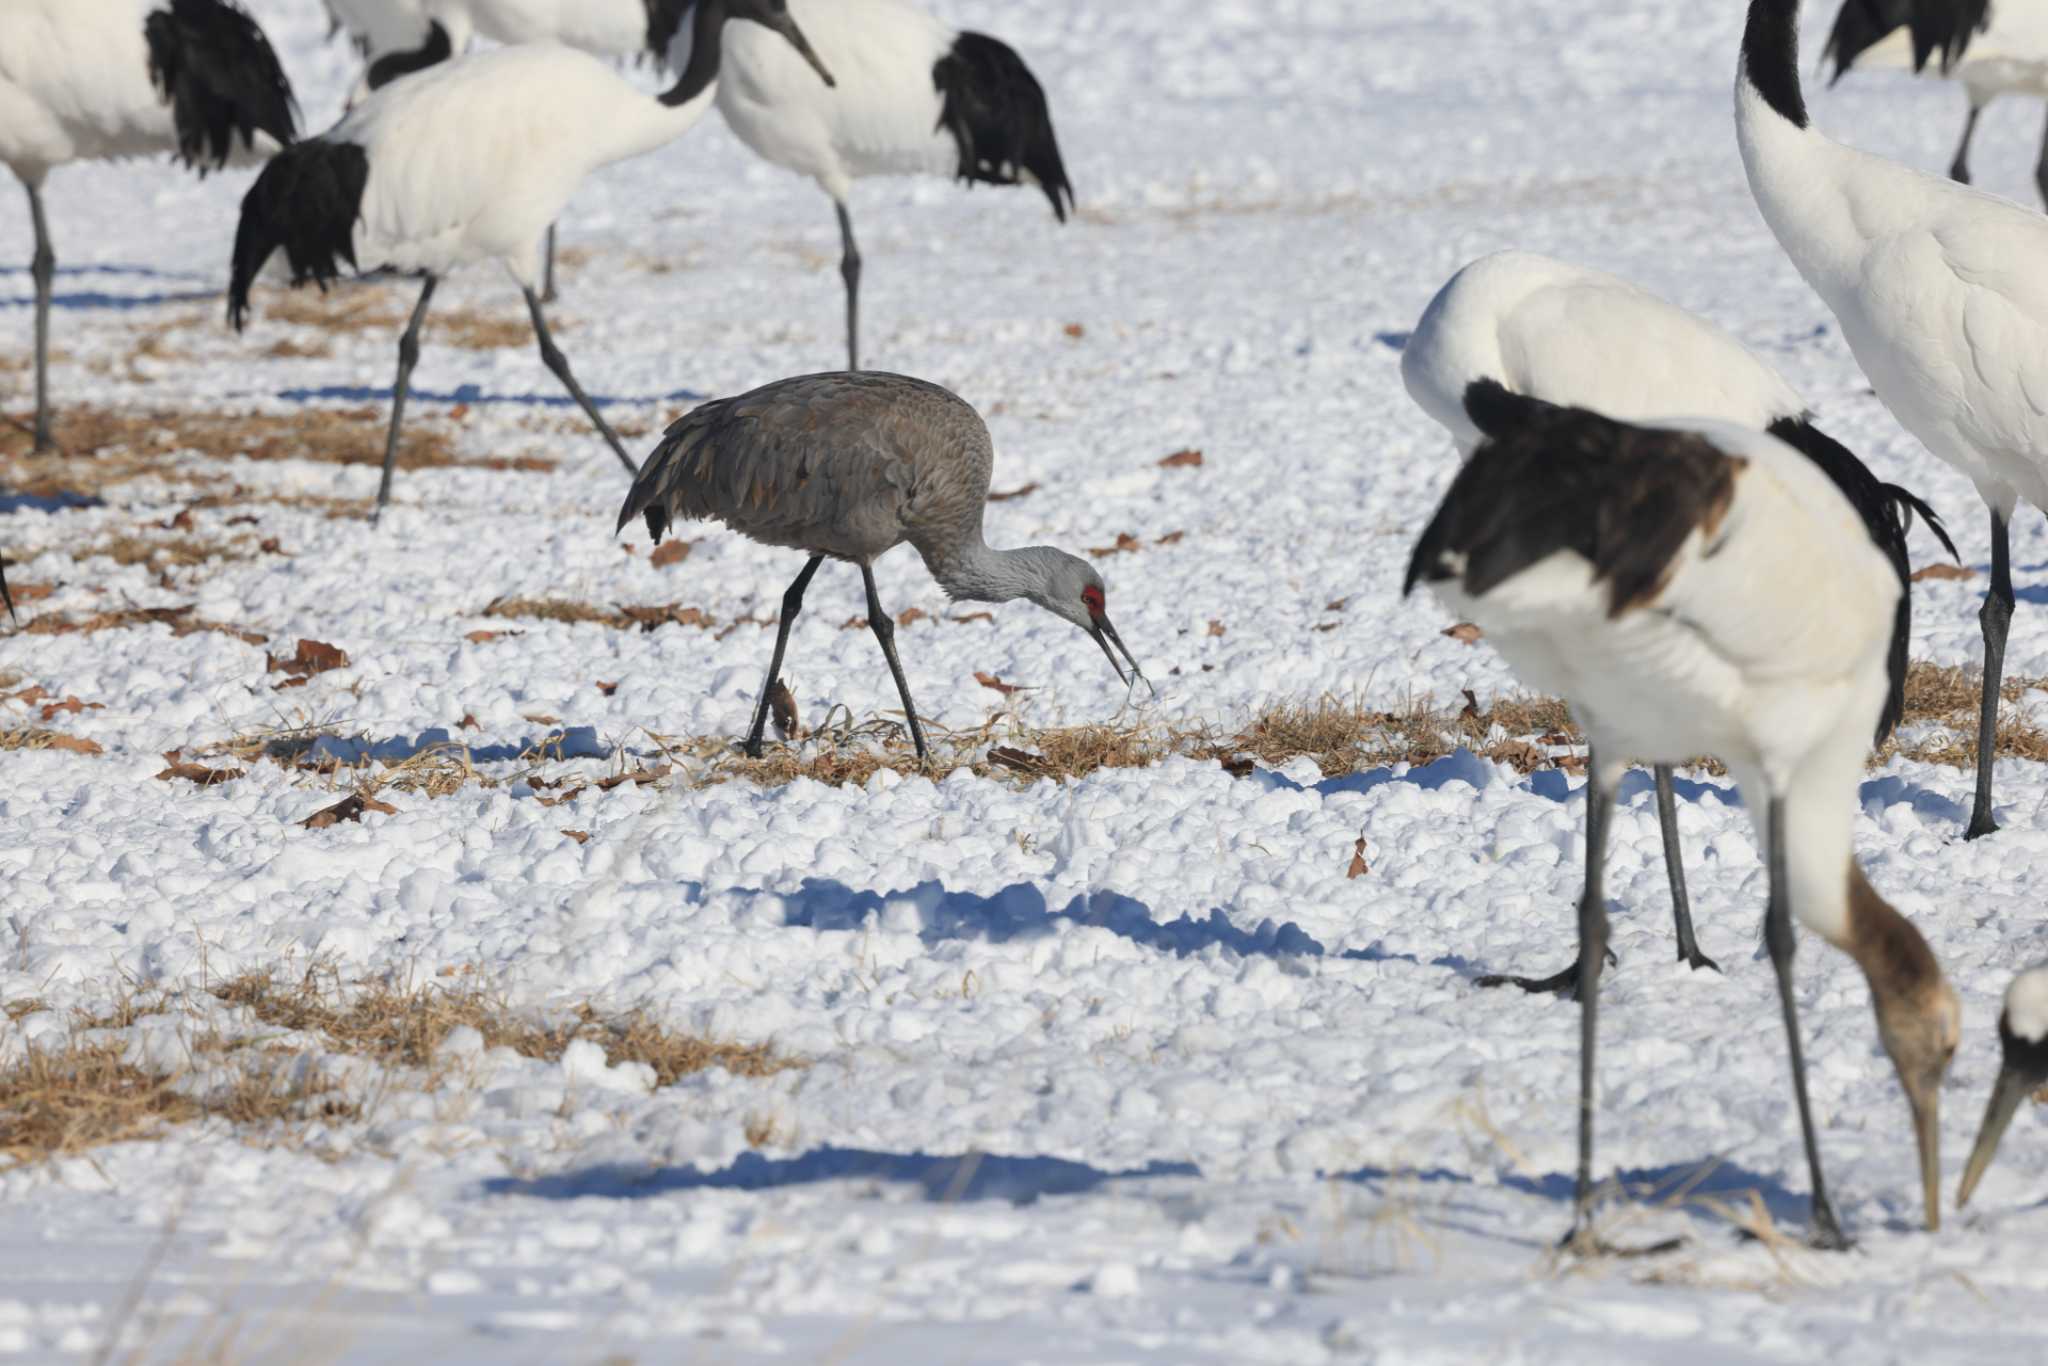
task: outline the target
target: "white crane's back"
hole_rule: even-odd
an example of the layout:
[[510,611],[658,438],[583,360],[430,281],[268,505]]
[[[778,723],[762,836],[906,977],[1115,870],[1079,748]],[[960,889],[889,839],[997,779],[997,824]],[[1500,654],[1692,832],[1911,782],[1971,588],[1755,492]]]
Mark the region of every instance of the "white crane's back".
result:
[[1469,454],[1481,437],[1464,408],[1465,391],[1474,381],[1491,378],[1514,392],[1633,421],[1679,414],[1714,417],[1757,429],[1804,412],[1802,399],[1776,372],[1725,331],[1616,276],[1533,253],[1505,250],[1468,263],[1431,299],[1402,353],[1402,375],[1409,394],[1429,415],[1451,432],[1462,454]]
[[26,182],[37,185],[50,168],[75,160],[155,155],[176,147],[173,117],[151,78],[145,19],[157,0],[8,0],[0,5],[0,157]]

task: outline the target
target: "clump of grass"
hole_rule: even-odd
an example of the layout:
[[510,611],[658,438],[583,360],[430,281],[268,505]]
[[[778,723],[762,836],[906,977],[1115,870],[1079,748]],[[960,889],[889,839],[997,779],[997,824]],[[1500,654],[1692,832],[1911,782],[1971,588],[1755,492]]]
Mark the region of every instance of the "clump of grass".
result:
[[614,629],[652,631],[666,625],[677,625],[708,628],[716,624],[714,619],[699,609],[675,603],[641,606],[621,605],[608,609],[589,602],[559,598],[524,598],[507,596],[493,599],[480,614],[490,618],[552,621],[572,624],[595,623]]
[[89,633],[162,624],[169,626],[174,636],[183,637],[199,631],[229,635],[253,645],[266,644],[266,636],[227,624],[194,617],[192,606],[178,607],[116,609],[77,619],[61,613],[41,613],[23,625],[22,630],[27,634],[46,635]]
[[[209,459],[298,460],[335,464],[381,464],[384,428],[389,413],[370,406],[328,407],[305,406],[287,414],[67,408],[60,415],[56,438],[67,454],[119,457],[103,470],[82,469],[61,457],[33,457],[28,434],[0,427],[0,457],[21,460],[18,486],[29,492],[92,492],[114,483],[151,474],[186,483],[195,478],[186,455]],[[467,458],[456,455],[448,426],[428,419],[406,424],[397,463],[406,469],[453,466],[544,473],[557,467],[555,460],[534,456]]]
[[[1907,742],[1893,736],[1875,757],[1880,762],[1896,755],[1914,761],[1970,768],[1976,764],[1976,736],[1982,684],[1982,672],[1915,661],[1908,666],[1904,689],[1904,710],[1900,729],[1934,727],[1931,731]],[[1999,717],[1995,750],[1997,756],[2048,762],[2048,735],[2031,711],[2022,710]],[[2001,679],[2000,696],[2005,704],[2018,704],[2034,689],[2048,689],[2048,678],[2020,676]]]
[[145,565],[160,569],[171,567],[185,568],[216,560],[227,561],[253,558],[248,546],[194,537],[154,537],[131,533],[124,533],[88,548],[69,552],[76,561],[105,555],[119,566]]
[[678,1032],[642,1012],[608,1013],[586,1002],[545,1019],[514,1010],[497,994],[470,980],[425,983],[363,983],[346,990],[331,969],[316,967],[291,977],[269,970],[246,973],[211,989],[224,1004],[247,1009],[264,1024],[322,1035],[339,1051],[368,1058],[384,1065],[432,1069],[435,1051],[451,1030],[462,1025],[477,1030],[488,1047],[507,1047],[530,1058],[557,1062],[572,1041],[588,1038],[602,1045],[611,1064],[634,1060],[652,1065],[661,1086],[716,1065],[741,1076],[762,1077],[805,1064],[779,1053],[769,1044],[739,1044]]

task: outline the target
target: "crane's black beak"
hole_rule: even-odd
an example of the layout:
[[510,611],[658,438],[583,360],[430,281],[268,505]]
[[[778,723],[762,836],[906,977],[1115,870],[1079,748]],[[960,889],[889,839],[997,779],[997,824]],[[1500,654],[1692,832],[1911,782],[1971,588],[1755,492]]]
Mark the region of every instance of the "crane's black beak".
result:
[[827,87],[836,87],[836,80],[811,46],[807,38],[785,8],[777,14],[769,26],[785,38],[817,73]]
[[[1091,634],[1110,662],[1120,681],[1129,687],[1133,678],[1144,682],[1156,697],[1156,687],[1145,677],[1128,649],[1105,614],[1095,614],[1092,619]],[[1123,666],[1111,649],[1112,643],[1130,665],[1130,676],[1126,676]]]
[[1988,1104],[1978,1137],[1967,1164],[1958,1190],[1957,1203],[1959,1208],[1966,1204],[1994,1157],[2001,1139],[2022,1101],[2032,1089],[2034,1083],[2025,1075],[2009,1065],[2002,1067]]

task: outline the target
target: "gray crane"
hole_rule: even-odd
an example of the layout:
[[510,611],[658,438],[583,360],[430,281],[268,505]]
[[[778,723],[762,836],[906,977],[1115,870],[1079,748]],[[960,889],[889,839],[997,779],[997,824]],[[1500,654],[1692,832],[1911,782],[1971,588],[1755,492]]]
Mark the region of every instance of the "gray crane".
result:
[[872,565],[885,552],[908,541],[951,598],[990,602],[1025,598],[1089,632],[1126,686],[1131,683],[1111,646],[1130,664],[1132,678],[1145,678],[1108,618],[1104,580],[1085,560],[1048,546],[992,550],[982,534],[994,449],[987,428],[971,406],[944,388],[915,378],[882,372],[831,372],[781,379],[735,397],[708,401],[672,424],[642,469],[621,510],[618,529],[640,515],[657,542],[676,520],[714,518],[756,542],[805,551],[810,557],[784,594],[775,647],[744,750],[759,757],[772,689],[779,675],[790,631],[816,569],[827,557],[859,565],[865,585],[869,621],[894,677],[920,761],[928,751],[893,640],[894,625],[879,601]]

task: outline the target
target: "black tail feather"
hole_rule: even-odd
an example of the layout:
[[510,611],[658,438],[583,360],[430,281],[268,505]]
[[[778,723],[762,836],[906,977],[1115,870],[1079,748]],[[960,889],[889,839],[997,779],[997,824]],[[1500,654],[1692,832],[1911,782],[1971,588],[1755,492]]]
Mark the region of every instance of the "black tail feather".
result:
[[200,171],[220,167],[233,152],[236,134],[251,151],[259,130],[286,147],[297,139],[297,117],[293,93],[275,52],[255,20],[230,0],[168,0],[166,6],[150,13],[144,23],[153,79],[172,109],[180,160]]
[[1510,392],[1491,379],[1467,387],[1466,411],[1488,437],[1461,470],[1411,555],[1403,592],[1423,580],[1461,579],[1466,593],[1480,595],[1562,549],[1577,553],[1593,566],[1595,581],[1609,584],[1609,615],[1618,616],[1658,592],[1678,551],[1698,528],[1716,525],[1733,497],[1736,463],[1700,435],[1622,424],[1585,409],[1563,407]]
[[938,125],[951,133],[959,148],[958,176],[961,181],[1016,185],[1028,176],[1044,191],[1058,219],[1064,223],[1074,199],[1054,133],[1043,89],[1017,53],[1005,43],[981,33],[961,32],[948,53],[933,66],[933,81],[943,100]]
[[370,64],[365,74],[365,83],[371,91],[376,91],[400,77],[426,69],[450,59],[453,54],[450,33],[438,20],[430,20],[427,34],[419,48],[386,53]]
[[1860,54],[1900,27],[1908,28],[1913,46],[1913,70],[1920,71],[1938,54],[1941,71],[1947,72],[1963,55],[1973,37],[1989,23],[1990,0],[1843,0],[1823,51],[1823,63],[1832,58],[1836,64],[1830,82],[1839,80]]
[[1784,418],[1770,425],[1769,432],[1804,454],[1828,476],[1858,512],[1875,544],[1892,564],[1901,586],[1889,656],[1890,690],[1879,720],[1875,743],[1883,744],[1903,715],[1905,674],[1910,633],[1911,568],[1908,556],[1908,536],[1915,513],[1954,557],[1957,552],[1939,516],[1926,502],[1902,487],[1880,481],[1856,455],[1806,419]]
[[646,54],[652,57],[658,66],[666,67],[671,46],[696,0],[644,0],[647,18],[646,35]]
[[281,248],[286,252],[294,287],[310,280],[324,287],[340,275],[343,263],[357,267],[352,237],[369,171],[366,151],[358,144],[321,138],[298,143],[269,161],[244,198],[234,246],[228,308],[229,320],[238,332],[243,327],[248,309],[250,287],[273,253]]

